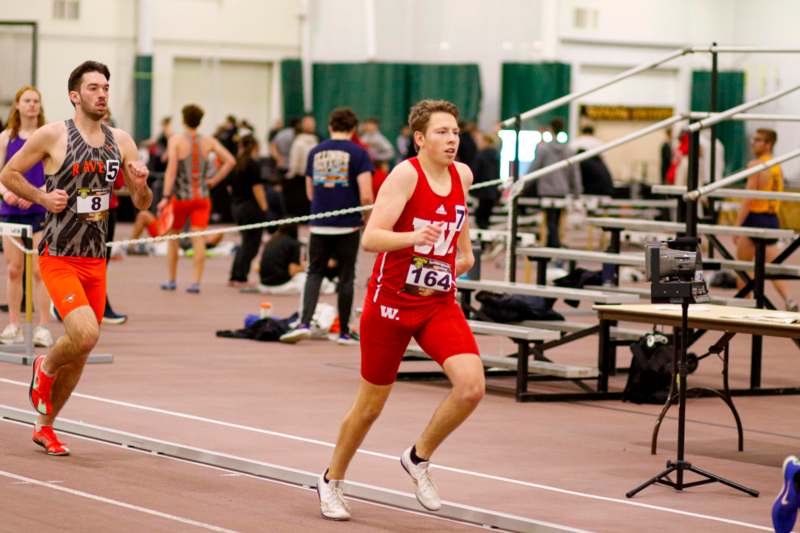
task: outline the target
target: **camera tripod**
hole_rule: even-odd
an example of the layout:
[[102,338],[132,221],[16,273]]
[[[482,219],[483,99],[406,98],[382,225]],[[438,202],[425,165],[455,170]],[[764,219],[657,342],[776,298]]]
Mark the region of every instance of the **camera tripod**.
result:
[[[632,490],[626,493],[626,498],[631,498],[645,488],[653,484],[660,484],[668,486],[680,491],[687,488],[717,482],[746,493],[757,498],[760,492],[718,476],[694,466],[685,460],[685,426],[686,404],[686,382],[688,371],[687,358],[688,336],[688,311],[691,294],[689,290],[689,294],[682,294],[681,298],[682,316],[680,329],[675,331],[675,354],[673,364],[673,375],[677,382],[679,398],[677,457],[676,461],[668,460],[666,464],[666,469]],[[699,480],[688,482],[684,480],[684,472],[692,472],[704,478]],[[675,481],[670,476],[674,471],[676,475]]]

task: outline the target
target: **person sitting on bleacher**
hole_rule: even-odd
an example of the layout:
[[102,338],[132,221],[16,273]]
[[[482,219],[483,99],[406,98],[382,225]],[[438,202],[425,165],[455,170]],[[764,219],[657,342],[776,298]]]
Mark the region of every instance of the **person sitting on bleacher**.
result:
[[[523,191],[522,196],[533,197],[551,197],[564,198],[570,195],[580,195],[583,191],[580,170],[577,165],[571,165],[565,168],[553,172],[527,184]],[[556,135],[565,128],[561,118],[554,118],[545,134],[549,133],[552,140],[548,142],[540,142],[536,148],[535,158],[528,172],[532,172],[559,162],[575,155],[568,145],[556,141]],[[562,208],[558,207],[547,207],[545,211],[547,227],[547,247],[561,247],[560,236],[560,223]]]
[[[776,229],[780,228],[778,214],[780,207],[780,200],[744,199],[735,225],[743,226]],[[767,161],[773,158],[773,149],[777,139],[777,133],[771,129],[761,128],[756,130],[751,142],[751,150],[756,158],[748,163],[749,168]],[[776,165],[748,177],[746,188],[752,190],[779,192],[783,192],[783,177],[780,165]],[[733,238],[737,248],[736,255],[739,260],[752,261],[755,254],[755,248],[751,238],[738,236]],[[784,301],[787,311],[798,311],[798,304],[789,294],[787,282],[783,280],[771,280],[776,289]],[[778,255],[778,251],[775,240],[771,240],[766,247],[766,262],[773,262]],[[741,279],[737,279],[737,284],[741,289],[744,283]]]

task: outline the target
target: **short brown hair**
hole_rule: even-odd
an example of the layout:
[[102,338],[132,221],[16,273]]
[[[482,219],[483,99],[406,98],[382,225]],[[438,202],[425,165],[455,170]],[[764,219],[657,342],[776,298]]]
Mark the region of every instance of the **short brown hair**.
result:
[[77,66],[71,73],[68,79],[68,91],[79,91],[83,75],[90,72],[97,72],[105,76],[106,80],[110,80],[110,72],[108,68],[105,64],[92,60],[88,60]]
[[456,105],[446,100],[437,100],[427,99],[420,101],[411,108],[408,119],[408,124],[411,129],[412,133],[419,131],[424,134],[426,130],[432,114],[438,112],[447,113],[451,115],[458,121],[459,117],[459,111]]
[[760,128],[755,131],[764,136],[765,140],[773,149],[777,141],[777,134],[775,130],[767,128]]
[[335,132],[349,132],[355,130],[358,124],[358,118],[351,108],[347,107],[340,107],[333,110],[330,114],[328,124],[331,130]]
[[202,108],[195,104],[188,104],[182,108],[183,123],[190,128],[196,128],[199,126],[204,115],[204,112]]

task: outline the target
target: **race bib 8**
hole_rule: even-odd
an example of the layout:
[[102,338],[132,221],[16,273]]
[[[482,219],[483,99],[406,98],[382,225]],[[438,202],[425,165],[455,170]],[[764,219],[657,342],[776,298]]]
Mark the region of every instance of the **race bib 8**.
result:
[[110,192],[105,189],[94,190],[81,187],[78,191],[76,206],[76,210],[80,220],[87,222],[92,222],[102,220],[108,217],[108,211],[110,204]]
[[453,280],[450,264],[430,258],[414,256],[412,260],[407,274],[404,291],[408,293],[420,296],[429,296],[438,292],[443,293],[449,292],[453,286]]

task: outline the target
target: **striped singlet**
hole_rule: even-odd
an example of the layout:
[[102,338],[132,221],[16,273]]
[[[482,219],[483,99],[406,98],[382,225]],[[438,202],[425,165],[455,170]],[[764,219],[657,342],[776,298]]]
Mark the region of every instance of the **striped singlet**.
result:
[[56,173],[46,176],[46,188],[48,192],[58,189],[64,190],[68,196],[67,207],[59,213],[47,212],[45,220],[45,233],[39,248],[40,255],[46,251],[49,256],[71,256],[91,258],[105,258],[110,198],[114,181],[121,170],[122,158],[120,150],[110,128],[101,124],[104,137],[103,145],[99,147],[89,146],[72,120],[65,121],[67,129],[67,146],[63,163]]
[[186,133],[187,140],[189,141],[191,149],[189,154],[178,162],[175,186],[175,197],[179,200],[192,200],[206,198],[209,196],[208,187],[206,183],[207,174],[210,166],[207,160],[203,158],[201,146],[201,136],[193,133]]

